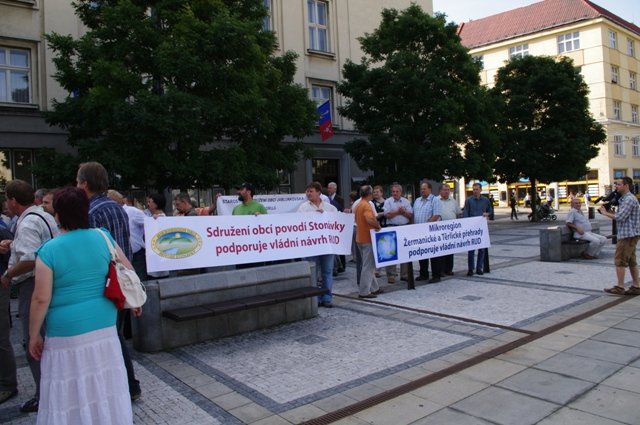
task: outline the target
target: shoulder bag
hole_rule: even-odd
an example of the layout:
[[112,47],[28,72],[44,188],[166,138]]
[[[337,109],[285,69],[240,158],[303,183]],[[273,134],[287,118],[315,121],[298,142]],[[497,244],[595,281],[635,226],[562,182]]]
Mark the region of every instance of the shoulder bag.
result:
[[100,229],[96,229],[103,237],[109,249],[111,257],[104,294],[109,299],[114,302],[118,309],[128,309],[141,307],[146,301],[147,297],[145,287],[141,282],[135,271],[128,268],[119,261],[115,247],[115,244],[111,242],[105,233]]

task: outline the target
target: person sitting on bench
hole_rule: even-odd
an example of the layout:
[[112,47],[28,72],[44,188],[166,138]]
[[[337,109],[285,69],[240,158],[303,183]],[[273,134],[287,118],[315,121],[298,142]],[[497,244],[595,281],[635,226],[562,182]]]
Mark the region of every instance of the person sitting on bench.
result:
[[589,221],[584,215],[581,209],[582,204],[579,198],[577,197],[571,200],[571,209],[566,219],[567,226],[573,230],[575,239],[588,241],[589,244],[586,250],[582,255],[584,259],[593,259],[597,258],[602,248],[606,242],[606,237],[592,232],[592,227]]

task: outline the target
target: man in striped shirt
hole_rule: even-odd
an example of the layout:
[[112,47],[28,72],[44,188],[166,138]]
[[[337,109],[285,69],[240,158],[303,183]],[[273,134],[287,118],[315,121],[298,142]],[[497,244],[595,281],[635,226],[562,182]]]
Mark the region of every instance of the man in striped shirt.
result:
[[[104,228],[108,230],[129,260],[134,260],[130,243],[130,234],[128,217],[123,207],[111,199],[107,197],[107,192],[109,183],[107,170],[99,162],[88,162],[80,165],[77,174],[77,187],[83,189],[90,200],[89,219],[90,226],[94,228]],[[136,400],[140,397],[141,391],[139,382],[136,378],[129,352],[125,344],[122,330],[125,319],[129,315],[129,310],[122,310],[118,312],[117,327],[127,374],[131,399]]]

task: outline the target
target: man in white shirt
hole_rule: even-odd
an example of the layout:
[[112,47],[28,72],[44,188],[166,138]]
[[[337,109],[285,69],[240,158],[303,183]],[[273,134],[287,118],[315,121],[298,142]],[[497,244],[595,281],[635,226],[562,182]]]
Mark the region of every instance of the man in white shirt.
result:
[[[457,200],[452,197],[450,187],[447,183],[443,183],[440,189],[440,194],[439,196],[441,208],[441,220],[453,220],[462,216],[462,211]],[[450,254],[442,257],[443,261],[442,267],[445,275],[453,276],[454,255]]]
[[[332,308],[332,296],[333,272],[334,254],[326,254],[307,258],[307,261],[314,261],[316,264],[316,270],[321,272],[322,279],[322,283],[321,287],[329,292],[319,297],[317,305],[329,308]],[[306,191],[307,201],[303,202],[298,208],[297,212],[315,212],[319,213],[328,212],[337,212],[336,208],[328,202],[322,200],[321,195],[322,186],[317,182],[313,182],[307,186]]]
[[132,264],[139,277],[143,280],[147,280],[146,259],[144,236],[144,221],[146,216],[143,211],[135,207],[133,197],[130,195],[124,198],[126,199],[123,207],[128,217],[130,233],[130,241],[133,254],[133,259]]
[[[399,184],[393,184],[391,191],[392,196],[384,201],[384,216],[386,219],[386,226],[389,227],[405,225],[410,224],[413,214],[413,210],[409,201],[404,197],[402,197],[402,186]],[[386,272],[389,285],[395,283],[397,274],[396,265],[386,266]],[[401,264],[401,280],[408,280],[408,269],[407,264]]]
[[581,209],[582,202],[577,197],[571,200],[571,209],[567,216],[566,220],[567,226],[573,230],[575,239],[590,241],[586,251],[581,255],[587,259],[596,259],[607,240],[605,236],[597,234],[591,232],[592,228],[591,224],[587,218],[584,215]]
[[[8,208],[18,217],[14,240],[3,240],[0,244],[0,252],[5,253],[10,250],[11,254],[8,267],[1,279],[1,284],[4,288],[8,288],[10,284],[17,285],[19,289],[18,304],[18,310],[22,326],[24,341],[29,341],[29,316],[32,296],[35,284],[35,252],[44,242],[58,235],[58,227],[53,217],[34,204],[34,191],[30,184],[21,180],[12,180],[6,184],[5,188]],[[35,382],[35,396],[23,404],[20,409],[23,413],[36,412],[39,406],[40,384],[40,361],[35,359],[27,352],[25,356]],[[8,328],[2,331],[8,332]],[[6,314],[6,311],[0,313]]]

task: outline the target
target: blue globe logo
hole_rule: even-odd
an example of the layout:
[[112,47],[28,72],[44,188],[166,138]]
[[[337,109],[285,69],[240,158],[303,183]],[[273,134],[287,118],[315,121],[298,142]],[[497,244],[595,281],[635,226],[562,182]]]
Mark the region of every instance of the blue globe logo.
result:
[[376,244],[378,264],[379,263],[394,261],[398,259],[397,236],[395,231],[390,231],[386,232],[382,232],[376,233]]
[[199,234],[189,229],[183,228],[169,228],[160,232],[153,237],[151,245],[154,252],[160,256],[172,259],[178,259],[191,256],[198,252],[202,246],[202,240]]

